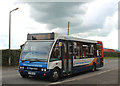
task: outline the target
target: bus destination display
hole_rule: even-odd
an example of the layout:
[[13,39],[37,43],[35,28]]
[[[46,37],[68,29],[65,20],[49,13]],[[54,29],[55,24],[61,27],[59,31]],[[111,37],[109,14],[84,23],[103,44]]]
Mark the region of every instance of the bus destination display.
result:
[[53,40],[54,38],[54,33],[40,33],[38,34],[28,34],[27,39],[28,40]]

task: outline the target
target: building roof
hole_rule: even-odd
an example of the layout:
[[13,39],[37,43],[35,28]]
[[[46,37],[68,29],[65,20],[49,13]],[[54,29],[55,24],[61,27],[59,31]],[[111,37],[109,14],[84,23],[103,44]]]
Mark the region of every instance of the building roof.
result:
[[115,52],[115,50],[113,49],[103,49],[104,52]]

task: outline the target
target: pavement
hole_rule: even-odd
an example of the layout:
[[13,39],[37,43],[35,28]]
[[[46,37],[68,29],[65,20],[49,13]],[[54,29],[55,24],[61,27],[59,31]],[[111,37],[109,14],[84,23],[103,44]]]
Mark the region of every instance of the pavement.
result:
[[38,85],[38,86],[42,85],[43,86],[43,85],[47,86],[52,85],[56,86],[57,85],[63,86],[64,85],[79,85],[84,86],[82,85],[88,86],[86,85],[91,86],[89,85],[93,86],[97,86],[102,85],[102,86],[106,85],[115,86],[120,86],[118,83],[119,83],[118,76],[120,76],[118,72],[118,59],[106,59],[104,62],[104,67],[97,69],[97,71],[93,72],[87,72],[81,73],[71,76],[64,77],[62,78],[57,82],[51,82],[46,79],[42,78],[31,77],[27,78],[22,78],[18,72],[17,67],[3,67],[2,70],[2,86],[10,85],[14,86],[12,85],[21,85],[21,84],[26,86],[27,85],[34,86]]

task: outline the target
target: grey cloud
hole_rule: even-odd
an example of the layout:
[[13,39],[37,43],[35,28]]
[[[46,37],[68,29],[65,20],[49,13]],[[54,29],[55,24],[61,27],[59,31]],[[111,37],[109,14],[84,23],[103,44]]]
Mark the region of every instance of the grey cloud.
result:
[[[103,28],[105,22],[105,18],[108,16],[112,16],[115,13],[116,9],[114,9],[114,3],[103,4],[103,7],[98,10],[95,16],[93,12],[93,18],[95,18],[91,21],[88,22],[95,22],[95,25],[94,23],[88,26],[86,25],[87,26],[82,25],[83,21],[82,16],[86,14],[87,10],[88,9],[90,8],[84,7],[84,4],[86,3],[79,3],[81,2],[76,3],[75,1],[75,3],[71,2],[67,3],[63,2],[45,3],[41,2],[39,3],[35,2],[37,3],[33,2],[35,3],[27,3],[29,4],[31,9],[30,10],[30,14],[31,12],[30,16],[36,21],[44,24],[47,24],[48,28],[46,29],[52,30],[56,28],[59,28],[64,31],[62,32],[65,33],[67,32],[63,30],[66,30],[67,28],[67,22],[70,21],[70,33],[73,34],[83,32],[87,32],[91,31],[96,30],[99,28]],[[96,35],[107,36],[110,32],[110,30],[106,31],[104,32],[99,33],[101,34],[94,33],[96,34],[92,34],[92,35]],[[91,16],[88,16],[88,19],[92,17]]]
[[31,7],[31,17],[34,19],[38,22],[48,24],[49,28],[48,26],[49,29],[53,29],[57,27],[63,28],[67,28],[67,23],[68,21],[72,21],[71,25],[74,26],[79,24],[82,20],[81,18],[77,19],[76,16],[77,15],[81,15],[85,14],[85,10],[81,9],[78,8],[84,3],[29,3],[29,4]]

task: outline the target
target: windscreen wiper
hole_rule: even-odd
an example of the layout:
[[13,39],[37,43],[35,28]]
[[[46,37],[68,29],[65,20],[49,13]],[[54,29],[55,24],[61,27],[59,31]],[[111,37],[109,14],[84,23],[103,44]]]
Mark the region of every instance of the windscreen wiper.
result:
[[45,62],[45,59],[35,59],[36,61]]
[[26,60],[21,60],[22,62],[26,61],[30,61],[30,59],[24,59]]

